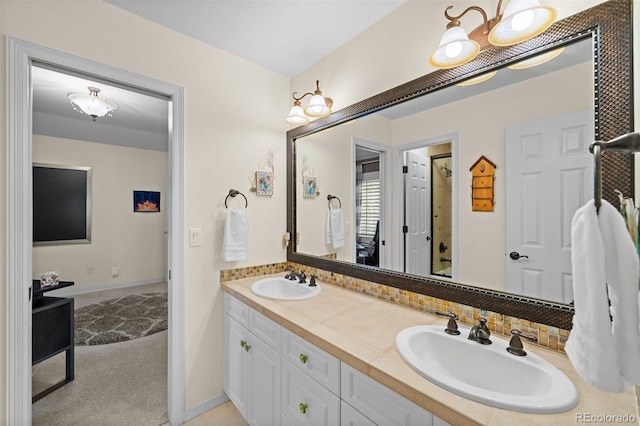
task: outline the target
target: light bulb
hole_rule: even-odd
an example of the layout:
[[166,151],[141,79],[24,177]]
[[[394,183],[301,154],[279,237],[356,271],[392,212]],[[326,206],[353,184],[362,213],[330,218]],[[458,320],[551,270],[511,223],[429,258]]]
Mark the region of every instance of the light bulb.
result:
[[530,10],[525,10],[517,13],[513,16],[512,21],[512,28],[516,31],[522,31],[530,27],[534,20],[534,11]]
[[458,56],[462,51],[462,43],[458,41],[453,41],[455,42],[448,43],[445,47],[445,53],[448,58],[454,58]]

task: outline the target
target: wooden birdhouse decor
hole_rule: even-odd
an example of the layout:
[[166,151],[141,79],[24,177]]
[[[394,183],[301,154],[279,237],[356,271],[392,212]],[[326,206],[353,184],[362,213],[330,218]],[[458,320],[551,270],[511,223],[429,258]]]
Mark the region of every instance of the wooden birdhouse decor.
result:
[[494,211],[494,190],[495,170],[497,166],[483,155],[471,166],[470,170],[472,173],[472,211],[481,211],[490,212]]

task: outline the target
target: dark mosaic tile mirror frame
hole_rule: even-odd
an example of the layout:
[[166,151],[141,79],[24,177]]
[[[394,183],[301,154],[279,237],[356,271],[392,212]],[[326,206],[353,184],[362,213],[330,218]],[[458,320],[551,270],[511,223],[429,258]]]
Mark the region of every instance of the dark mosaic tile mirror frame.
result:
[[[287,132],[287,231],[296,236],[296,182],[295,173],[296,139],[441,89],[467,79],[566,44],[587,38],[593,38],[595,131],[596,139],[606,141],[633,130],[632,85],[631,0],[611,0],[557,22],[545,33],[524,43],[506,48],[493,48],[483,52],[472,62],[453,69],[436,71],[338,111],[333,114]],[[345,262],[296,253],[295,237],[286,254],[288,261],[378,283],[539,323],[570,330],[573,313],[571,306],[461,284],[442,281]],[[605,152],[603,156],[603,197],[615,205],[618,201],[612,189],[619,189],[625,194],[633,194],[633,155]]]

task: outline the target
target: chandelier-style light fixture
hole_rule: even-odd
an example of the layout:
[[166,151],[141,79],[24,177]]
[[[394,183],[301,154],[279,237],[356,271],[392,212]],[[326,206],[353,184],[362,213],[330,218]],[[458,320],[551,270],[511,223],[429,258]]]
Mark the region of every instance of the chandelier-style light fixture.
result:
[[79,94],[69,93],[68,98],[74,109],[91,117],[93,121],[101,117],[107,116],[111,117],[117,108],[116,104],[106,99],[97,97],[100,89],[89,85],[88,89],[90,93],[88,94]]
[[[466,63],[474,59],[480,51],[493,46],[510,46],[530,39],[540,34],[549,28],[555,20],[557,13],[552,7],[540,5],[539,0],[511,0],[506,6],[501,14],[503,0],[499,0],[495,17],[489,19],[486,12],[480,6],[470,6],[457,16],[450,15],[449,10],[454,6],[448,6],[444,13],[445,17],[450,21],[437,49],[429,58],[429,62],[433,67],[443,69],[452,68]],[[483,16],[483,23],[469,34],[461,27],[460,19],[471,10],[475,10]]]
[[[319,88],[319,79],[316,82],[316,89],[313,93],[309,92],[305,93],[301,96],[297,97],[297,92],[293,92],[294,103],[285,120],[288,124],[299,125],[306,124],[310,121],[308,117],[322,117],[331,114],[332,110],[333,100],[330,98],[325,98]],[[300,101],[308,95],[312,96],[307,107],[303,109]]]

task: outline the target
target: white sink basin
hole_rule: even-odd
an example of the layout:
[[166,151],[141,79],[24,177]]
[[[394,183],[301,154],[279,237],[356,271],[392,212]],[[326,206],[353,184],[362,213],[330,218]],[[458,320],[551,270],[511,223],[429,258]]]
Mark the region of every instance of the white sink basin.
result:
[[529,413],[557,413],[567,411],[575,407],[579,400],[576,388],[564,373],[540,357],[529,352],[523,357],[513,355],[507,352],[508,342],[496,336],[491,336],[492,345],[482,345],[467,338],[470,328],[460,326],[461,335],[455,336],[445,334],[443,325],[426,325],[411,327],[403,330],[396,336],[396,346],[399,353],[414,370],[434,383],[452,392],[475,401],[500,408]]
[[305,284],[301,284],[296,280],[290,280],[280,277],[273,277],[269,278],[265,278],[255,282],[251,287],[253,293],[261,297],[280,300],[301,300],[313,297],[320,293],[321,289],[319,284],[314,287],[310,287],[308,282]]

